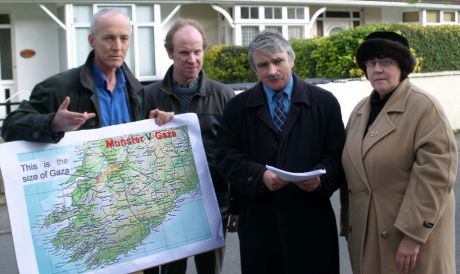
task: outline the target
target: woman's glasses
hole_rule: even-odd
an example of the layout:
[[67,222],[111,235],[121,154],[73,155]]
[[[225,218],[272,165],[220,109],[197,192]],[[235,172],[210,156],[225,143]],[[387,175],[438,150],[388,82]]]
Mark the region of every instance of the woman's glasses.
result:
[[388,67],[394,63],[394,60],[390,58],[375,58],[375,59],[363,61],[366,68],[375,68],[376,65],[379,64],[379,66],[384,67]]

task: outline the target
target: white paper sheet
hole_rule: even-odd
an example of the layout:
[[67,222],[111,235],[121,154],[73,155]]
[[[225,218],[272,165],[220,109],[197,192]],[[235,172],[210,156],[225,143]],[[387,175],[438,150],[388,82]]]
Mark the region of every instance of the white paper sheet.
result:
[[307,172],[300,173],[296,173],[290,172],[280,169],[274,167],[269,165],[266,165],[267,169],[270,170],[276,174],[282,179],[291,182],[295,183],[296,182],[308,180],[321,175],[326,174],[326,170],[324,169],[320,169]]
[[129,273],[220,247],[224,244],[221,219],[203,147],[198,120],[195,114],[175,115],[173,121],[163,126],[157,126],[152,119],[91,130],[84,130],[66,133],[64,138],[57,144],[34,143],[22,141],[0,144],[0,167],[2,171],[19,273]]

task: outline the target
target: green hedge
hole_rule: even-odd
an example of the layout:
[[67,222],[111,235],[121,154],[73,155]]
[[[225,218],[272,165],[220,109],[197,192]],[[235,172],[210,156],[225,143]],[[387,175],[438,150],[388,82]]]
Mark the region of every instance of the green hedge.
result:
[[[369,33],[380,30],[393,31],[401,34],[407,38],[411,47],[411,51],[417,56],[416,72],[426,72],[456,70],[460,70],[460,26],[433,26],[425,27],[417,25],[397,24],[387,24],[385,25],[369,25],[339,32],[330,36],[310,39],[294,39],[290,41],[296,54],[296,60],[294,70],[301,78],[341,78],[360,77],[365,74],[357,66],[354,60],[354,54],[357,47]],[[255,82],[256,78],[254,74],[248,67],[247,54],[247,47],[239,46],[233,46],[215,45],[207,50],[205,55],[204,68],[210,78],[226,83]]]
[[247,54],[247,47],[237,46],[214,45],[205,52],[203,68],[209,78],[225,83],[233,83],[254,82],[256,81],[256,77],[253,71],[249,69]]

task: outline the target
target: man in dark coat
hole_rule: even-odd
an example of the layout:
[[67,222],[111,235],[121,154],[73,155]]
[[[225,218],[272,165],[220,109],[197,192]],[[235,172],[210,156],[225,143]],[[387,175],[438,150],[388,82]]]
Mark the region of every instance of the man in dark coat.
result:
[[85,64],[77,68],[71,69],[55,75],[36,85],[33,89],[29,100],[22,102],[18,109],[8,115],[2,127],[2,135],[5,141],[21,140],[56,143],[62,139],[65,132],[81,129],[90,129],[144,119],[145,112],[141,94],[143,88],[124,62],[130,43],[131,30],[130,19],[121,9],[109,8],[102,10],[95,14],[91,23],[90,34],[88,40],[93,50],[89,55]]
[[[218,168],[236,190],[238,196],[240,215],[238,230],[240,242],[241,264],[243,274],[296,274],[300,273],[325,274],[339,273],[338,241],[335,216],[329,199],[333,192],[338,189],[343,181],[340,159],[344,143],[345,133],[338,101],[330,92],[309,84],[295,75],[292,71],[294,65],[295,55],[290,44],[278,33],[264,31],[256,37],[249,47],[249,62],[261,81],[252,88],[236,96],[227,105],[217,140],[218,149],[217,158]],[[292,172],[304,172],[319,169],[326,169],[326,174],[295,183],[283,180],[273,172],[267,169],[266,164]]]
[[[165,45],[169,58],[173,60],[173,64],[168,70],[163,80],[156,82],[145,87],[145,97],[146,109],[160,109],[164,111],[171,111],[177,114],[191,112],[197,114],[201,130],[202,139],[210,172],[222,219],[224,232],[230,212],[230,197],[229,186],[217,170],[215,156],[215,141],[218,129],[226,103],[235,95],[232,89],[218,82],[207,78],[202,68],[206,41],[202,27],[198,22],[188,19],[179,19],[166,34]],[[198,274],[219,274],[223,265],[224,247],[202,253],[194,256],[195,263]],[[161,274],[185,274],[187,266],[187,257],[161,266]],[[145,273],[158,273],[158,267],[143,271]]]

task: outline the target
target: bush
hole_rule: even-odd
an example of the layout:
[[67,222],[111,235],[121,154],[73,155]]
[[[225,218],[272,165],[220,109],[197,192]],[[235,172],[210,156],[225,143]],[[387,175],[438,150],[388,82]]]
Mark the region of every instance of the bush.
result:
[[419,62],[421,72],[447,71],[450,70],[460,70],[460,47],[458,46],[460,42],[460,26],[430,26],[426,27],[407,25],[395,25],[409,41],[411,48],[415,49],[416,55]]
[[[296,58],[294,70],[297,75],[303,78],[316,78],[320,77],[339,78],[361,77],[365,74],[356,66],[354,55],[357,47],[369,33],[376,31],[393,31],[401,34],[408,39],[413,54],[417,57],[415,72],[427,72],[453,70],[460,70],[460,26],[425,26],[402,24],[380,24],[374,25],[361,26],[354,29],[342,31],[327,37],[308,39],[294,39],[290,41],[296,54]],[[252,82],[257,81],[254,73],[249,69],[247,59],[247,47],[215,45],[206,52],[204,68],[210,78],[226,83]]]
[[304,78],[308,78],[312,75],[316,75],[316,60],[310,56],[312,52],[317,46],[317,39],[293,39],[290,40],[293,49],[296,54],[296,57],[294,69],[295,73],[300,77]]
[[203,67],[209,78],[225,83],[231,83],[254,82],[256,81],[256,76],[249,67],[247,53],[247,47],[237,46],[214,45],[206,51],[204,59],[205,59]]

